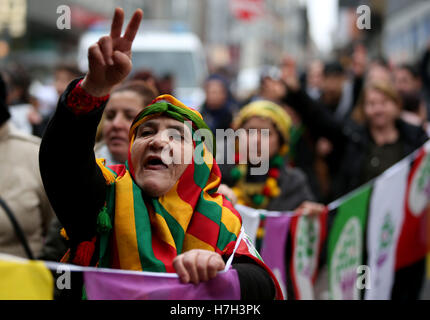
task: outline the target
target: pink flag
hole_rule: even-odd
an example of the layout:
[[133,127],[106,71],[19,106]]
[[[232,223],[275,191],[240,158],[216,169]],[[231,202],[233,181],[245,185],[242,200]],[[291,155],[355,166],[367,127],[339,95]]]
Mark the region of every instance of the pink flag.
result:
[[171,274],[168,276],[162,276],[155,273],[139,272],[104,271],[100,270],[94,271],[84,271],[84,280],[87,297],[90,300],[240,300],[240,288],[237,271],[233,269],[224,272],[220,272],[215,278],[203,283],[196,285],[190,283],[186,284],[181,283],[178,277]]
[[266,218],[265,235],[262,246],[261,253],[263,259],[266,264],[274,273],[282,289],[284,297],[286,298],[286,272],[285,247],[291,219],[289,215],[285,214],[280,216],[267,216]]

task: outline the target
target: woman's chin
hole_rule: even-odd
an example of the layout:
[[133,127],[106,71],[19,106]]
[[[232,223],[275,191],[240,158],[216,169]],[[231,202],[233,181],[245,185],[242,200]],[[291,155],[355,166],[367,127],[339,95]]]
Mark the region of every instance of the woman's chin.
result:
[[169,183],[163,179],[163,177],[162,173],[158,172],[154,172],[149,176],[147,176],[143,179],[139,179],[136,181],[139,186],[147,196],[155,198],[155,197],[159,197],[165,194],[169,191],[171,187]]

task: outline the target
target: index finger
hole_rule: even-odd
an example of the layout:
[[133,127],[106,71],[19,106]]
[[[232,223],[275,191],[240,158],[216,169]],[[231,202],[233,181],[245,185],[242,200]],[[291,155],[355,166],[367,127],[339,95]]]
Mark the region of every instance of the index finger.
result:
[[126,29],[124,36],[124,38],[130,41],[133,41],[136,35],[141,21],[143,17],[143,12],[141,9],[137,9],[134,13]]
[[122,8],[116,8],[115,11],[111,26],[111,30],[110,35],[112,38],[119,38],[121,35],[122,27],[124,20],[124,12]]

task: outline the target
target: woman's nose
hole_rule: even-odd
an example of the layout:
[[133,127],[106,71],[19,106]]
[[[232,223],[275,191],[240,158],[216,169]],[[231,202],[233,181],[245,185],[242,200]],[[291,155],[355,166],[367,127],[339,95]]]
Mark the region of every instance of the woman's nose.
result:
[[169,140],[162,130],[157,133],[158,134],[153,135],[151,140],[150,143],[150,147],[158,149],[162,149],[163,148],[167,145],[169,144]]
[[[127,124],[123,116],[119,113],[117,113],[113,119],[112,121],[112,125],[116,128],[122,128],[127,126]],[[127,127],[126,129],[128,129]]]

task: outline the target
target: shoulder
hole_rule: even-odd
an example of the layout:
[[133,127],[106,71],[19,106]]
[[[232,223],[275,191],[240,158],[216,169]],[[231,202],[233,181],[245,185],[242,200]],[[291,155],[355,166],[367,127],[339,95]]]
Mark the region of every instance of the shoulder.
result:
[[396,124],[402,136],[406,141],[407,142],[418,147],[422,145],[427,139],[428,141],[428,136],[424,129],[420,126],[416,126],[408,123],[400,119],[398,119]]
[[7,123],[7,128],[5,128],[7,132],[5,138],[6,145],[10,152],[16,156],[18,152],[19,155],[26,154],[33,154],[37,155],[39,150],[41,140],[40,138],[23,132],[15,128],[11,123]]
[[281,174],[281,188],[285,190],[286,189],[291,190],[307,184],[307,180],[306,176],[302,170],[298,168],[286,167],[285,168]]
[[21,142],[22,143],[35,146],[35,147],[39,147],[41,140],[40,138],[26,133],[21,131],[16,128],[11,124],[9,124],[9,139]]

